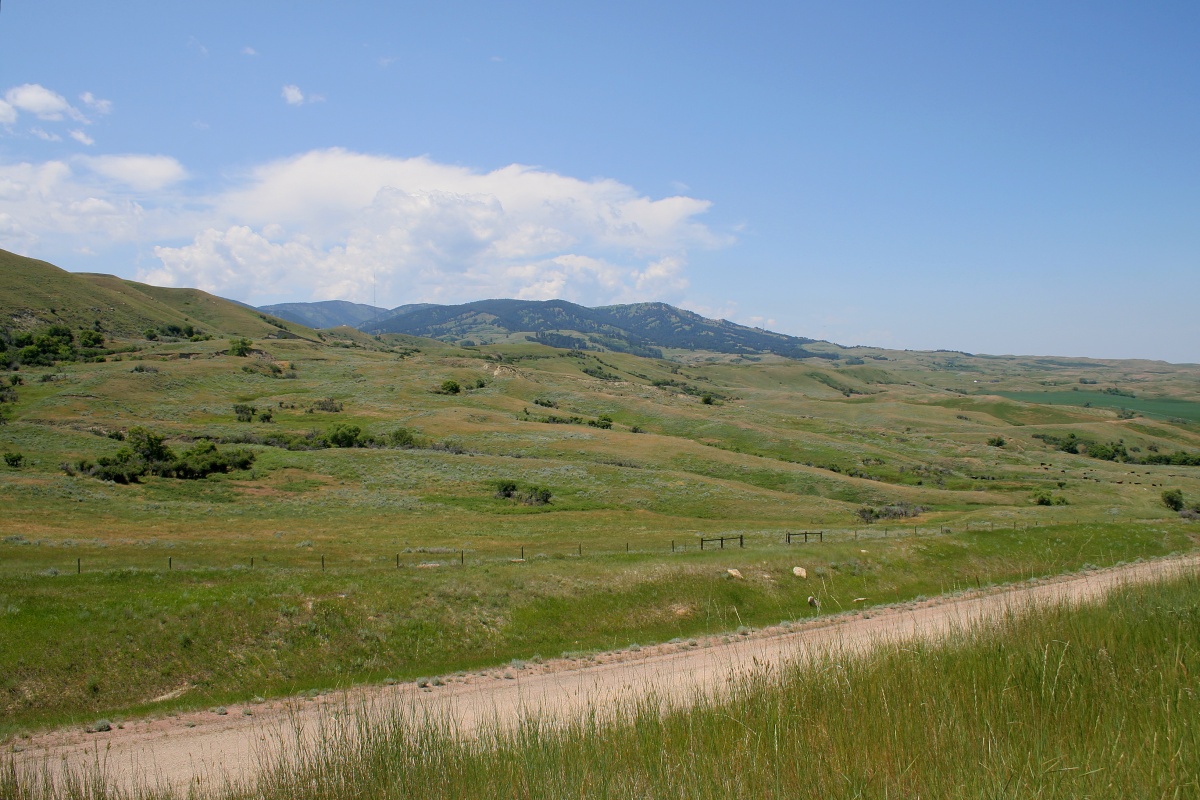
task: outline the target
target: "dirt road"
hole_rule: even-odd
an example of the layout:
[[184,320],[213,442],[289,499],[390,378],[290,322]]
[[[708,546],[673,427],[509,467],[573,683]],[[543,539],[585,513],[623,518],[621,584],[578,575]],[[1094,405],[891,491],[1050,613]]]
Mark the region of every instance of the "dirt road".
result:
[[19,766],[50,765],[53,770],[95,764],[98,757],[114,780],[123,787],[162,783],[181,790],[193,784],[251,783],[262,759],[283,755],[297,736],[313,736],[320,724],[351,713],[389,713],[397,709],[447,716],[465,733],[493,720],[512,721],[524,712],[563,715],[653,693],[665,699],[682,703],[700,692],[720,692],[733,677],[751,670],[776,666],[832,646],[859,651],[890,639],[918,636],[937,638],[972,622],[994,619],[1032,603],[1089,600],[1122,583],[1143,581],[1200,567],[1200,553],[1180,557],[1136,564],[952,598],[939,598],[920,603],[865,609],[859,613],[817,618],[791,626],[762,629],[745,636],[717,637],[606,654],[587,660],[554,660],[520,669],[505,669],[447,679],[444,685],[421,688],[412,684],[362,687],[348,692],[226,709],[228,713],[198,712],[155,720],[133,721],[109,732],[89,733],[76,729],[53,731],[20,743],[24,747],[15,757]]

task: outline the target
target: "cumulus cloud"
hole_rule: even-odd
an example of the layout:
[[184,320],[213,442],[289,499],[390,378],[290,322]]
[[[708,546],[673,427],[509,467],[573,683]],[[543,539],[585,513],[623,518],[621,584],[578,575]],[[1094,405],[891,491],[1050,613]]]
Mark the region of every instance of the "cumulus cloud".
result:
[[85,120],[83,115],[68,103],[64,97],[37,84],[25,84],[7,90],[4,98],[8,105],[18,110],[33,114],[42,120],[53,121],[62,120],[65,116],[81,121]]
[[680,196],[653,200],[618,182],[604,179],[586,181],[517,164],[486,173],[418,158],[398,159],[329,149],[265,164],[244,177],[244,184],[214,199],[213,213],[236,224],[208,227],[188,245],[154,249],[163,266],[144,275],[147,280],[172,285],[191,285],[244,297],[280,296],[305,286],[306,299],[354,299],[377,275],[382,295],[397,298],[449,301],[498,296],[546,299],[556,297],[594,303],[678,296],[686,287],[686,249],[726,243],[694,218],[708,209],[708,202]]
[[50,141],[54,142],[61,141],[61,137],[56,134],[48,132],[39,127],[34,126],[30,131],[36,137],[45,141]]
[[68,162],[54,160],[39,164],[24,163],[0,164],[0,247],[23,253],[35,248],[46,238],[56,239],[74,248],[135,240],[146,214],[144,208],[135,199],[112,196],[103,186],[90,185],[75,174]]
[[306,101],[303,92],[295,85],[284,85],[282,89],[281,95],[288,104],[295,105],[301,105]]
[[259,54],[254,48],[249,46],[242,47],[241,54],[249,56],[255,56]]
[[0,123],[7,126],[15,123],[18,115],[16,109],[10,104],[4,100],[0,99]]
[[95,141],[92,137],[88,136],[83,130],[70,130],[69,134],[71,138],[85,145],[89,146],[94,145]]
[[107,155],[92,157],[83,157],[79,160],[92,171],[137,191],[148,192],[159,190],[178,182],[187,177],[186,171],[178,161],[171,157],[160,155]]
[[486,172],[420,158],[400,159],[329,148],[267,163],[241,174],[226,175],[227,188],[209,196],[192,192],[184,166],[169,156],[137,154],[84,156],[41,164],[0,164],[0,247],[26,252],[49,239],[60,252],[87,246],[100,253],[117,242],[152,243],[157,265],[145,267],[137,277],[159,285],[194,286],[255,303],[278,300],[361,299],[375,278],[381,302],[461,302],[482,297],[561,298],[591,304],[657,299],[679,301],[688,287],[687,264],[690,249],[723,246],[730,241],[698,221],[710,204],[684,195],[653,199],[620,182],[603,179],[583,180],[528,166],[512,165]]

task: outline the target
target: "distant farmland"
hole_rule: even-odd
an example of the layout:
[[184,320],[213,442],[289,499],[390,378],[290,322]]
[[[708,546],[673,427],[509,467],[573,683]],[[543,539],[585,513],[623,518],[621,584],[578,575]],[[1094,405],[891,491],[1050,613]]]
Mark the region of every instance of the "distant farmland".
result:
[[1131,397],[1091,391],[1057,391],[1053,392],[994,392],[992,393],[1016,401],[1039,404],[1083,406],[1088,403],[1092,407],[1118,409],[1125,409],[1138,412],[1150,417],[1166,419],[1183,419],[1194,422],[1200,421],[1200,403],[1181,399]]

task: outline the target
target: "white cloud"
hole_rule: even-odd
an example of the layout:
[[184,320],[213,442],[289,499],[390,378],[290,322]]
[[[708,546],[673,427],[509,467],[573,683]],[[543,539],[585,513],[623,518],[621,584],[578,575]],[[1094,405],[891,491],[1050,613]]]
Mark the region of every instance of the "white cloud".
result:
[[61,141],[61,137],[56,134],[48,132],[39,127],[36,126],[30,129],[30,133],[44,141],[50,141],[54,142]]
[[63,120],[64,115],[80,121],[84,121],[83,115],[68,103],[64,97],[37,84],[26,84],[6,90],[5,99],[13,108],[33,114],[42,120],[53,121]]
[[230,187],[207,197],[190,191],[185,168],[175,159],[160,155],[76,155],[69,161],[0,165],[0,247],[26,252],[50,246],[61,253],[88,247],[102,255],[116,243],[150,244],[160,264],[139,273],[140,279],[163,285],[195,286],[249,301],[332,299],[362,299],[375,275],[381,302],[429,301],[458,302],[485,297],[563,298],[591,305],[652,299],[679,300],[687,287],[687,250],[729,243],[697,220],[710,204],[690,197],[648,198],[626,184],[604,179],[582,180],[519,164],[484,173],[423,158],[399,159],[329,148],[263,164],[246,173],[226,176]]
[[303,92],[295,85],[286,85],[282,87],[281,95],[288,104],[295,105],[302,105],[305,101]]
[[254,48],[249,46],[242,47],[241,54],[249,56],[255,56],[259,54]]
[[83,130],[71,130],[69,133],[70,137],[83,144],[89,146],[94,145],[95,141],[92,137],[88,136]]
[[173,158],[161,155],[134,155],[107,155],[92,157],[81,157],[80,161],[92,171],[141,192],[151,192],[163,189],[186,178],[188,173],[179,162]]
[[214,214],[236,224],[208,227],[186,246],[154,249],[164,266],[143,276],[146,280],[173,285],[192,285],[245,298],[292,296],[303,286],[303,299],[355,299],[376,274],[382,295],[396,298],[453,301],[482,297],[566,298],[592,304],[678,295],[686,289],[686,249],[691,246],[718,246],[727,242],[693,219],[708,208],[709,203],[684,196],[653,200],[614,180],[585,181],[516,164],[486,174],[425,159],[395,159],[331,149],[266,164],[246,176],[242,186],[214,199]]
[[0,100],[0,124],[7,125],[11,125],[15,123],[18,115],[17,111],[13,106],[4,100]]
[[110,100],[96,98],[91,92],[85,92],[78,96],[80,100],[88,107],[100,114],[107,114],[111,112],[112,108],[112,104]]

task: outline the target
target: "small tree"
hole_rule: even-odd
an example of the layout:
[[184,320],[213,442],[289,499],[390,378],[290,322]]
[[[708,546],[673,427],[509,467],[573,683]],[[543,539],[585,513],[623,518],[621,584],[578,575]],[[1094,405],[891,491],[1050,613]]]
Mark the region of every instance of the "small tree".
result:
[[3,457],[5,462],[10,468],[18,469],[23,465],[24,457],[21,453],[8,452],[4,452]]
[[986,444],[989,446],[1001,448],[1005,447],[1007,441],[1002,437],[996,436],[988,439]]
[[1177,512],[1182,510],[1184,506],[1184,499],[1181,489],[1169,489],[1162,492],[1161,497],[1164,504],[1170,509]]
[[230,339],[229,355],[240,357],[245,357],[249,355],[252,344],[251,340],[246,338]]
[[333,447],[348,448],[359,446],[361,442],[362,431],[360,427],[355,425],[337,424],[326,434],[326,438]]
[[91,330],[84,330],[79,337],[80,346],[92,348],[99,347],[104,344],[104,337],[98,332]]
[[706,393],[701,397],[701,402],[706,405],[714,405],[714,399],[712,395]]
[[232,407],[238,421],[243,422],[251,422],[257,411],[256,407],[244,404],[236,404]]
[[461,391],[461,386],[457,381],[450,379],[443,381],[440,388],[442,393],[456,395]]

